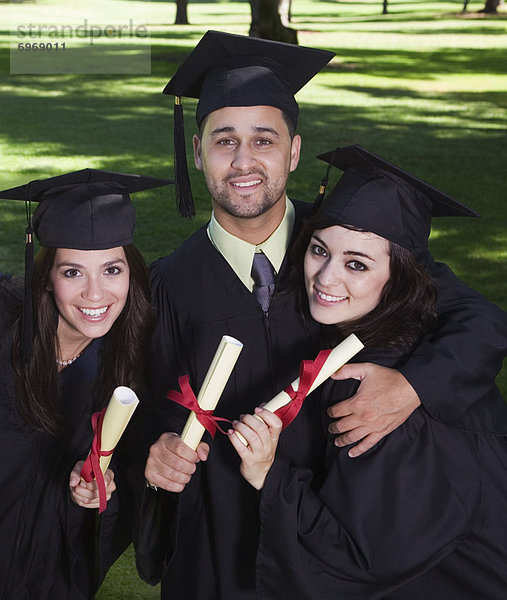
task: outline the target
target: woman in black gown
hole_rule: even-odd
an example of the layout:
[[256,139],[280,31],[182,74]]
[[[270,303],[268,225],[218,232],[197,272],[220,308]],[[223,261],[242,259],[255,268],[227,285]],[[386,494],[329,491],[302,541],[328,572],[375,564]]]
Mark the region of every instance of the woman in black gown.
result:
[[[244,447],[231,429],[230,438],[240,457],[243,476],[261,492],[259,504],[260,531],[257,558],[257,590],[262,599],[298,599],[501,600],[507,595],[507,409],[493,380],[489,382],[489,392],[452,421],[444,422],[420,406],[405,423],[362,456],[350,459],[345,448],[337,448],[327,430],[330,421],[325,409],[338,400],[352,396],[359,382],[351,380],[328,382],[316,398],[308,397],[297,419],[308,423],[309,437],[300,440],[298,450],[284,446],[280,419],[264,409],[255,410],[264,422],[244,414],[234,426],[250,443]],[[435,285],[423,267],[432,215],[473,215],[471,211],[448,196],[360,147],[347,147],[325,157],[346,172],[303,229],[297,263],[301,291],[306,289],[305,304],[313,319],[326,325],[330,343],[336,343],[342,336],[354,332],[366,347],[353,361],[368,361],[397,368],[430,336],[436,318],[434,309]]]
[[[91,414],[105,407],[115,387],[125,384],[139,393],[142,380],[143,350],[150,330],[151,316],[150,296],[146,264],[132,242],[136,215],[128,193],[167,184],[165,180],[86,169],[0,192],[0,197],[39,202],[26,231],[35,233],[42,246],[33,261],[29,242],[27,249],[27,274],[24,285],[15,278],[0,284],[0,436],[3,458],[0,469],[0,599],[5,600],[75,600],[92,598],[107,569],[130,542],[130,499],[114,460],[105,477],[109,502],[99,522],[94,508],[98,505],[97,482],[80,483],[79,469],[90,448],[93,436]],[[117,484],[122,493],[112,494]]]

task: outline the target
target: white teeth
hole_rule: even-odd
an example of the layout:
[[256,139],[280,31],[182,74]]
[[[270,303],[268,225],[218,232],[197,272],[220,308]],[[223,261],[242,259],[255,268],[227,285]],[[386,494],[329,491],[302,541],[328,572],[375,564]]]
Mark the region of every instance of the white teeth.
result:
[[108,308],[109,307],[104,307],[95,309],[91,309],[79,307],[80,311],[87,316],[94,317],[100,316],[106,312]]
[[330,302],[338,302],[346,299],[347,297],[346,296],[340,297],[333,296],[317,291],[317,295],[324,300]]
[[239,187],[247,187],[259,184],[261,182],[260,178],[259,180],[256,180],[248,182],[241,182],[233,183],[234,186]]

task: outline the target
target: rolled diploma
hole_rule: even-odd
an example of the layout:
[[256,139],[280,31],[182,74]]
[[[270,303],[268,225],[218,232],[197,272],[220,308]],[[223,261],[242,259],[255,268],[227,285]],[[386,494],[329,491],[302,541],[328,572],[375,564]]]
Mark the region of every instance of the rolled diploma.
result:
[[[308,395],[319,386],[363,348],[364,346],[360,341],[355,334],[351,334],[332,350],[310,388]],[[284,391],[283,390],[263,406],[263,408],[273,412],[281,408],[290,402],[292,398]],[[248,442],[237,430],[235,433],[244,445],[248,447]],[[291,383],[293,389],[297,391],[299,387],[299,377]],[[263,420],[257,415],[253,415],[260,420]]]
[[[230,336],[225,335],[222,338],[206,375],[197,397],[197,401],[200,407],[204,410],[214,410],[229,378],[241,351],[243,347],[242,343]],[[192,411],[189,416],[181,435],[182,440],[195,451],[205,431],[204,426],[197,420],[196,413]]]
[[[354,334],[351,334],[332,350],[310,388],[308,395],[312,392],[361,350],[364,346]],[[291,401],[290,397],[285,391],[281,391],[263,407],[269,411],[274,412],[287,404]],[[291,385],[296,392],[299,387],[299,377]]]
[[[114,390],[104,416],[101,435],[101,451],[109,451],[115,448],[131,418],[139,402],[138,398],[133,390],[125,386],[119,386]],[[112,456],[100,456],[100,466],[103,473],[107,470]]]

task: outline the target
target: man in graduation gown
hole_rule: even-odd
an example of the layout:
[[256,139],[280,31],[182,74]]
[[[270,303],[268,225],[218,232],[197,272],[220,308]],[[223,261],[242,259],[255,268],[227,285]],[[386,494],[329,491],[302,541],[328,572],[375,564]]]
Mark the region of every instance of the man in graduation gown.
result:
[[[194,137],[195,163],[203,171],[212,199],[213,214],[210,223],[191,236],[173,254],[152,264],[153,295],[158,314],[149,363],[151,388],[159,410],[153,432],[162,433],[150,449],[144,476],[153,489],[145,488],[139,513],[136,544],[138,572],[150,583],[162,582],[162,599],[255,599],[256,552],[259,533],[259,495],[240,476],[238,458],[226,436],[216,436],[210,448],[202,442],[195,453],[178,438],[189,411],[166,399],[167,390],[177,390],[179,376],[187,373],[196,396],[223,334],[232,335],[245,345],[219,403],[219,416],[234,419],[271,398],[297,376],[301,359],[316,357],[316,326],[301,319],[292,295],[283,293],[289,276],[289,251],[303,217],[309,213],[309,205],[286,198],[287,175],[297,167],[301,140],[294,134],[299,110],[293,95],[332,58],[329,52],[209,31],[181,66],[164,91],[177,97],[177,112],[180,96],[198,97],[197,120],[200,134]],[[381,408],[375,422],[368,424],[355,417],[362,438],[379,439],[406,419],[421,402],[443,417],[464,411],[473,394],[460,395],[460,386],[481,386],[478,371],[498,372],[505,343],[505,325],[495,308],[463,284],[443,265],[434,264],[427,254],[431,272],[440,284],[439,311],[441,322],[439,333],[426,341],[400,371],[372,365],[362,366],[366,377],[355,398],[367,396]],[[298,449],[297,440],[310,435],[307,420],[300,429],[296,422],[284,432],[278,447],[290,447],[294,464],[308,464],[310,454],[321,452],[308,446]],[[256,284],[251,274],[256,254],[264,255],[270,262],[274,277]],[[186,190],[179,170],[185,158],[176,154],[177,190],[184,197]],[[432,357],[437,353],[444,357],[437,372]]]

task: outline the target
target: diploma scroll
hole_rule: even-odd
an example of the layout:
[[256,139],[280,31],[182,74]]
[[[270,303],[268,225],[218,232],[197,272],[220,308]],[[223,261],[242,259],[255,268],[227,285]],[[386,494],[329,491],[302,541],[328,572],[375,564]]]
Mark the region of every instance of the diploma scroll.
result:
[[[125,386],[119,386],[114,391],[106,410],[102,424],[101,441],[101,448],[102,452],[110,452],[115,448],[127,426],[139,402],[137,396],[133,390]],[[110,455],[100,457],[100,466],[103,473],[107,470],[112,456]]]
[[[312,392],[347,362],[365,346],[361,342],[354,334],[350,334],[349,336],[333,349],[330,353],[321,369],[315,378],[307,394]],[[286,391],[282,391],[264,405],[264,409],[275,412],[293,400]],[[296,393],[299,386],[299,377],[290,384]],[[248,443],[240,433],[236,431],[236,434],[246,447]],[[253,415],[255,416],[260,419],[259,415]]]
[[[206,410],[214,410],[225,387],[243,347],[243,344],[233,337],[225,335],[222,338],[206,375],[197,397],[197,401],[201,409]],[[182,440],[193,449],[196,449],[204,433],[205,429],[203,425],[197,419],[196,413],[192,411],[189,416],[181,435]]]
[[90,452],[81,469],[81,476],[84,481],[89,482],[96,479],[99,496],[99,515],[106,509],[107,502],[104,475],[109,465],[112,454],[139,402],[135,393],[129,387],[121,386],[115,389],[106,409],[92,415],[92,424],[94,435]]
[[[364,346],[354,334],[351,334],[343,341],[332,350],[316,378],[310,388],[308,394],[312,392],[361,350]],[[269,411],[274,412],[287,404],[291,401],[291,397],[284,391],[282,391],[272,399],[263,407]],[[299,386],[299,377],[291,385],[296,392]]]

